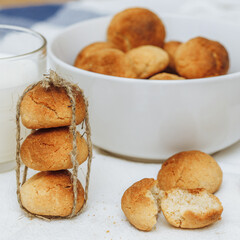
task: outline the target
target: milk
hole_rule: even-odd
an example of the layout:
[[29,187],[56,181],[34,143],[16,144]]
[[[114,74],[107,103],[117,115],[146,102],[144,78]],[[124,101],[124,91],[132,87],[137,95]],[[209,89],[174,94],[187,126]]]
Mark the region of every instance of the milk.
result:
[[[16,58],[12,59],[8,58],[3,59],[3,57],[9,57],[9,55],[4,54],[0,54],[0,172],[5,171],[14,167],[15,163],[16,145],[16,105],[19,97],[27,86],[34,82],[40,80],[42,76],[44,65],[40,68],[39,64],[31,59],[21,58]],[[26,135],[26,130],[22,131],[22,135]]]
[[34,61],[28,59],[24,59],[17,61],[9,61],[5,62],[5,61],[1,62],[1,57],[2,55],[0,53],[0,90],[4,88],[13,88],[17,86],[32,82],[34,78],[36,80],[38,76],[38,68],[37,64],[33,62]]

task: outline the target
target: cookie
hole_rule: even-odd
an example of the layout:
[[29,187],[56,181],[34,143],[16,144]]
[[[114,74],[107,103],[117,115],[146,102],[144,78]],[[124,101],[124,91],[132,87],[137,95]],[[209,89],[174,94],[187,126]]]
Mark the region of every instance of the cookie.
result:
[[112,43],[120,49],[125,52],[129,51],[130,49],[138,47],[144,45],[153,45],[159,47],[163,47],[165,36],[166,34],[164,25],[160,18],[156,14],[149,10],[144,8],[130,8],[116,14],[112,19],[109,25],[107,32],[107,37],[108,41]]
[[220,167],[213,157],[205,153],[198,151],[184,151],[186,152],[181,152],[174,155],[165,161],[162,165],[157,177],[160,189],[165,190],[169,190],[176,187],[187,189],[204,188],[211,193],[213,193],[217,191],[221,185],[222,181],[222,171]]
[[191,39],[185,43],[181,44],[177,49],[174,59],[176,69],[177,73],[183,77],[190,79],[199,78],[203,78],[217,76],[226,74],[229,68],[229,58],[227,50],[225,49],[223,45],[216,41],[214,41],[201,37],[198,37]]
[[137,73],[137,78],[145,79],[157,73],[162,71],[168,66],[169,60],[168,54],[162,49],[158,47],[149,45],[144,45],[146,46],[142,46],[132,49],[125,54],[130,58],[134,65],[136,73]]

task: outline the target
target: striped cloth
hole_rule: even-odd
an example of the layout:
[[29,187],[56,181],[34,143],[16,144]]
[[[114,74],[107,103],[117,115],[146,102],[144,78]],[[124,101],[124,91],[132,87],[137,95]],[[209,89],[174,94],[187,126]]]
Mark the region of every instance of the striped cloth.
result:
[[149,1],[141,0],[106,0],[96,1],[86,0],[88,1],[71,2],[64,4],[55,4],[35,6],[31,6],[19,8],[0,9],[0,24],[5,24],[16,25],[33,29],[40,32],[42,34],[49,40],[53,36],[60,30],[65,27],[80,21],[111,14],[113,14],[125,8],[139,6],[150,8],[150,9],[159,13],[166,13],[191,16],[203,18],[216,19],[224,21],[228,21],[240,24],[240,0],[193,0],[195,1],[187,0],[183,0],[179,1],[175,0],[170,0],[166,1],[162,0],[147,0]]
[[87,10],[77,9],[73,9],[71,4],[53,4],[49,5],[31,6],[21,8],[14,8],[4,9],[0,10],[0,23],[5,24],[16,25],[24,27],[29,28],[40,22],[46,22],[51,25],[62,26],[67,26],[80,21],[92,18],[101,16],[101,14]]

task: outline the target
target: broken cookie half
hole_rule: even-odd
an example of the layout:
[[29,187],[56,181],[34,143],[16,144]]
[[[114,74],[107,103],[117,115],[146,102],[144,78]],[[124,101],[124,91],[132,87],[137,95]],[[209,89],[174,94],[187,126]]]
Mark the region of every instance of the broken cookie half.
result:
[[152,178],[145,178],[135,183],[125,191],[122,197],[121,204],[122,209],[128,220],[135,227],[140,230],[147,231],[151,231],[156,224],[158,215],[158,212],[160,212],[160,207],[159,209],[160,204],[161,192],[157,186],[157,181]]
[[152,178],[145,178],[131,185],[124,193],[122,197],[121,204],[122,209],[129,222],[138,229],[144,231],[151,231],[156,224],[157,223],[158,213],[162,211],[167,221],[173,226],[181,228],[199,228],[204,227],[213,223],[220,219],[223,209],[222,205],[218,198],[204,189],[192,189],[184,190],[179,188],[175,188],[164,192],[158,188],[157,181]]
[[176,227],[185,228],[201,228],[209,225],[221,219],[221,215],[223,210],[222,204],[218,198],[204,189],[192,189],[184,190],[179,188],[175,188],[165,192],[164,196],[161,200],[161,205],[162,211],[167,221],[172,225]]

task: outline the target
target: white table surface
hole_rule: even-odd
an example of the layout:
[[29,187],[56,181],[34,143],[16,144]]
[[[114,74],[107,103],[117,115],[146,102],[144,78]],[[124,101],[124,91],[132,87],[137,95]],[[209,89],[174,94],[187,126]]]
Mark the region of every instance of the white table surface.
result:
[[223,170],[223,183],[220,189],[216,194],[220,199],[224,208],[222,220],[206,228],[194,230],[183,230],[175,228],[169,225],[161,214],[155,229],[150,232],[142,232],[137,230],[129,224],[121,210],[120,205],[121,197],[124,191],[133,183],[145,177],[156,177],[162,164],[149,164],[133,162],[111,156],[98,149],[94,149],[94,157],[92,165],[89,199],[87,207],[81,215],[71,220],[54,220],[50,222],[37,219],[32,219],[27,218],[18,205],[16,198],[15,172],[11,171],[0,175],[0,204],[1,208],[0,223],[0,240],[21,240],[55,239],[59,240],[70,239],[88,240],[95,239],[120,239],[124,240],[139,239],[153,240],[160,239],[228,239],[235,240],[239,239],[240,231],[240,141],[232,146],[214,155]]
[[[161,165],[160,163],[152,164],[148,164],[132,162],[112,156],[99,149],[95,148],[92,166],[89,194],[89,199],[86,210],[79,216],[71,220],[56,220],[49,222],[38,219],[28,219],[17,204],[16,192],[15,171],[0,174],[0,240],[49,240],[55,240],[76,239],[80,240],[105,239],[139,240],[143,239],[147,240],[166,239],[221,239],[223,240],[228,239],[235,240],[240,239],[240,141],[230,147],[215,154],[214,157],[219,163],[223,171],[223,183],[220,189],[216,194],[220,199],[224,208],[222,220],[206,228],[195,230],[183,230],[175,228],[169,225],[161,214],[155,229],[150,232],[141,232],[132,227],[127,221],[121,210],[120,205],[121,197],[123,193],[130,185],[139,180],[146,177],[156,177]],[[107,4],[102,1],[78,3],[71,6],[75,8],[81,7],[93,9],[102,13],[113,13],[130,6],[150,6],[158,11],[175,13],[207,18],[212,18],[230,21],[240,24],[240,8],[239,1],[235,0],[227,1],[222,0],[202,1],[190,1],[186,0],[178,1],[161,1],[160,6],[158,1],[149,0],[147,1],[107,1]],[[45,24],[35,24],[34,29],[45,35],[49,41],[61,29]]]

